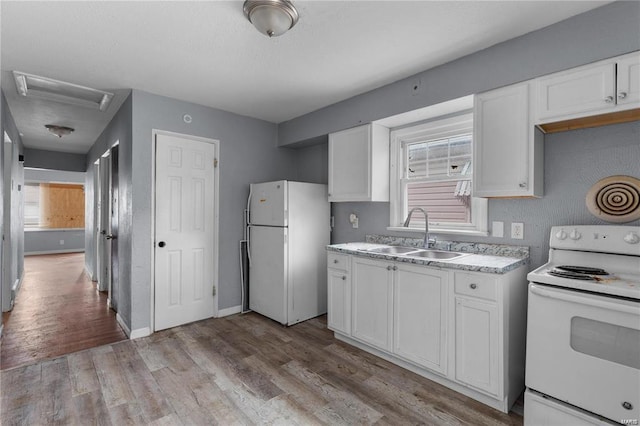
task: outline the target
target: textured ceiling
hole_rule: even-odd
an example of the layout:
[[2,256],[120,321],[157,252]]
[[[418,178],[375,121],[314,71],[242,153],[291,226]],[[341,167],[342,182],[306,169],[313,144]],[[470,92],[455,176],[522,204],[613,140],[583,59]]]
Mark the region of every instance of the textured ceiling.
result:
[[[296,1],[301,20],[291,31],[278,38],[270,39],[258,33],[243,16],[241,1],[175,2],[15,2],[3,0],[1,4],[2,86],[26,146],[73,152],[86,152],[110,118],[111,111],[95,117],[64,109],[55,103],[26,105],[30,101],[8,94],[16,88],[6,77],[8,71],[16,70],[124,94],[116,104],[124,99],[127,89],[134,88],[278,123],[315,110],[600,6],[609,1]],[[78,130],[72,137],[52,146],[51,136],[42,131],[44,122],[59,119]]]

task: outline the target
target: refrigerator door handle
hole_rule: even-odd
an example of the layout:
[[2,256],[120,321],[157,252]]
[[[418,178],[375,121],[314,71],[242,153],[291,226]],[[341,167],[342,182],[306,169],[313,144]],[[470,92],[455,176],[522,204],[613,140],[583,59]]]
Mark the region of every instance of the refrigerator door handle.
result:
[[246,237],[247,245],[247,257],[249,266],[250,268],[252,264],[251,253],[251,241],[250,237],[251,233],[251,225],[247,225],[247,239]]

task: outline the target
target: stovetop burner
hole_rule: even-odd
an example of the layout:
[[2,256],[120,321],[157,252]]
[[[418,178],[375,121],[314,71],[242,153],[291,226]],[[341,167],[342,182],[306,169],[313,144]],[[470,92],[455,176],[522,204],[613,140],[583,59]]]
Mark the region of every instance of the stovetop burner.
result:
[[610,275],[604,269],[581,266],[567,265],[561,265],[554,268],[559,270],[571,272],[579,274],[600,275]]
[[600,281],[599,276],[609,275],[604,269],[580,266],[566,265],[561,265],[555,267],[548,271],[549,274],[557,277],[589,281]]
[[573,279],[589,281],[594,281],[595,279],[593,276],[575,272],[562,270],[557,268],[555,268],[548,271],[549,274],[557,277]]

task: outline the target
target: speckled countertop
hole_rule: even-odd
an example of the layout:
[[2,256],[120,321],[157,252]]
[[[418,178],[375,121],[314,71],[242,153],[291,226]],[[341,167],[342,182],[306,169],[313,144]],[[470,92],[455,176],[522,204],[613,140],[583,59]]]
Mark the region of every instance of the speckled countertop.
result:
[[421,248],[422,244],[422,239],[383,236],[377,235],[366,235],[366,242],[357,242],[331,245],[327,246],[327,250],[377,259],[409,263],[442,268],[498,274],[503,274],[529,263],[529,248],[524,246],[513,246],[494,244],[472,243],[449,241],[438,241],[434,248],[440,250],[447,250],[466,253],[462,256],[449,260],[417,258],[401,255],[386,254],[371,252],[367,250],[393,245]]

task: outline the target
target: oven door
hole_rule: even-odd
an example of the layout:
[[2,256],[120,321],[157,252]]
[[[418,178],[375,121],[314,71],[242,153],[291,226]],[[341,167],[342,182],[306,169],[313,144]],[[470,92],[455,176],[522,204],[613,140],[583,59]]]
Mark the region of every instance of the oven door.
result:
[[568,290],[532,283],[529,288],[527,338],[526,381],[527,387],[618,422],[632,421],[640,417],[640,303],[594,294]]

